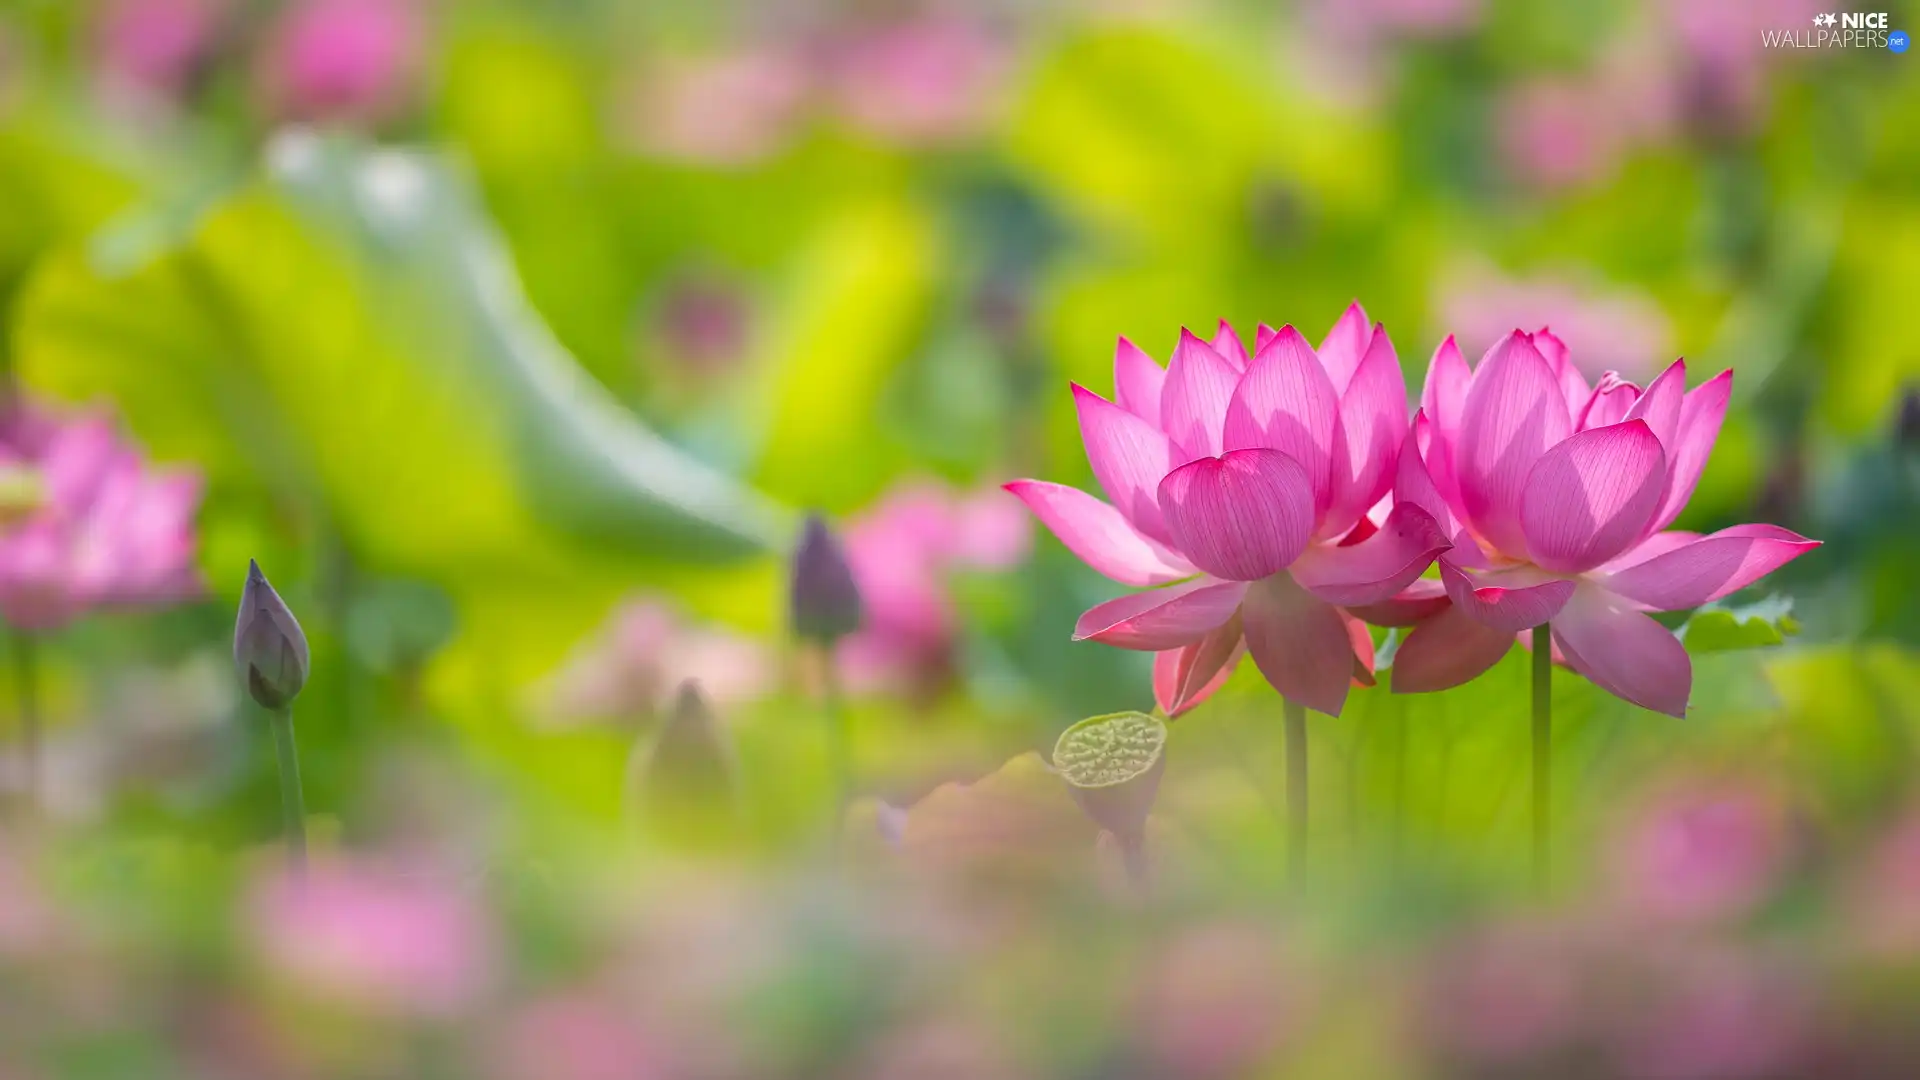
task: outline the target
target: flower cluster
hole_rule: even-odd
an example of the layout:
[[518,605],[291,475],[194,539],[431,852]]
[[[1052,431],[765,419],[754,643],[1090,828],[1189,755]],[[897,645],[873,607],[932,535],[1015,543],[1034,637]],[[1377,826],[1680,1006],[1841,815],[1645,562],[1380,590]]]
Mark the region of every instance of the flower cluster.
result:
[[1244,651],[1287,699],[1337,714],[1353,677],[1370,677],[1373,643],[1362,622],[1413,627],[1396,661],[1395,690],[1434,691],[1467,682],[1503,657],[1519,632],[1551,623],[1556,658],[1623,700],[1683,716],[1691,686],[1691,663],[1678,640],[1645,612],[1689,609],[1728,595],[1818,544],[1773,525],[1741,525],[1706,536],[1669,530],[1700,478],[1729,401],[1731,371],[1688,392],[1683,360],[1643,388],[1609,371],[1591,386],[1552,331],[1511,332],[1471,369],[1450,336],[1431,359],[1419,411],[1410,419],[1400,364],[1387,334],[1354,303],[1316,350],[1294,328],[1259,328],[1252,353],[1225,323],[1211,343],[1185,331],[1165,369],[1124,338],[1118,345],[1115,400],[1073,387],[1089,461],[1111,503],[1061,485],[1026,479],[1008,485],[1077,556],[1112,579],[1146,590],[1097,606],[1081,617],[1075,636],[1158,654],[1155,690],[1169,715],[1190,708],[1219,685]]

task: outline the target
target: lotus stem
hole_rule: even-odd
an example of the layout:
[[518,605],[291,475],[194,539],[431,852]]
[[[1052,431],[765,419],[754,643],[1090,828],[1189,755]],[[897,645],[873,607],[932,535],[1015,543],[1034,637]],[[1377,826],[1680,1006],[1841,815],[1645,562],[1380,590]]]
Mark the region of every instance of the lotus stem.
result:
[[15,684],[20,721],[21,749],[23,761],[23,793],[27,806],[36,812],[40,803],[40,719],[38,651],[35,640],[29,633],[15,634],[13,647]]
[[1544,623],[1532,630],[1532,793],[1531,816],[1532,864],[1535,887],[1544,892],[1549,882],[1551,869],[1549,833],[1551,800],[1551,764],[1552,742],[1551,705],[1552,651],[1550,626]]
[[1285,722],[1285,739],[1287,782],[1286,789],[1288,829],[1288,867],[1290,880],[1296,885],[1303,881],[1307,839],[1308,811],[1308,746],[1305,706],[1288,699],[1283,699]]
[[837,838],[843,826],[845,815],[852,796],[851,732],[836,658],[831,644],[822,644],[817,651],[821,672],[822,702],[824,718],[827,728],[827,746],[829,767],[835,795],[832,834]]
[[279,771],[284,835],[290,872],[297,879],[304,877],[306,864],[305,809],[290,705],[271,710],[271,726],[273,730]]

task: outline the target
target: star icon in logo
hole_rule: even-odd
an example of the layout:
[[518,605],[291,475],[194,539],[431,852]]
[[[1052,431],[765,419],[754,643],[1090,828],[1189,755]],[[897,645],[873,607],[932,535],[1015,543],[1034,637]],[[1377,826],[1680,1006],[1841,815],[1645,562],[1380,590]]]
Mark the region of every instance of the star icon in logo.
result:
[[1816,27],[1823,26],[1833,26],[1837,21],[1836,17],[1830,13],[1823,14],[1817,14],[1812,17],[1812,22]]

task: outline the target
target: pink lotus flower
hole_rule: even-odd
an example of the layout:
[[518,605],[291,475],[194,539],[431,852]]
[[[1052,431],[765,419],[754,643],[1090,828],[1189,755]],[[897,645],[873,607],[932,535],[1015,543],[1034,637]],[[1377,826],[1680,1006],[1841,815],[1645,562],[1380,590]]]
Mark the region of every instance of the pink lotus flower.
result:
[[814,76],[803,53],[793,48],[755,45],[696,59],[662,59],[627,90],[624,127],[638,149],[668,158],[707,165],[746,166],[775,155],[797,134],[813,89]]
[[1019,510],[993,491],[964,495],[931,484],[898,488],[845,529],[847,556],[865,611],[860,629],[839,642],[836,657],[849,683],[858,689],[935,690],[952,674],[959,618],[949,591],[949,578],[954,572],[1004,570],[1022,562],[1031,548],[1031,527]]
[[201,479],[193,473],[149,471],[134,449],[120,442],[109,417],[97,414],[62,420],[28,407],[16,406],[0,422],[0,464],[8,503],[0,529],[0,615],[12,628],[34,632],[53,631],[95,608],[164,605],[198,596],[201,586],[193,561],[195,542],[193,519],[201,495]]
[[1286,697],[1322,712],[1339,713],[1359,658],[1358,641],[1341,607],[1385,601],[1416,580],[1449,544],[1432,515],[1412,501],[1397,505],[1376,529],[1365,513],[1387,494],[1407,426],[1404,384],[1392,344],[1355,302],[1316,351],[1290,325],[1277,332],[1262,326],[1252,359],[1225,323],[1211,345],[1186,331],[1165,370],[1123,338],[1116,359],[1116,403],[1074,386],[1087,456],[1112,504],[1063,485],[1025,479],[1008,485],[1078,557],[1119,583],[1151,589],[1096,606],[1080,618],[1075,637],[1154,652],[1178,650],[1160,680],[1180,707],[1215,684],[1243,644],[1269,682]]
[[908,144],[939,144],[963,139],[982,130],[996,105],[997,91],[1009,66],[1008,49],[988,28],[957,18],[932,17],[885,26],[862,28],[828,49],[825,60],[827,89],[839,112],[855,125],[885,139]]
[[758,699],[772,690],[777,680],[777,660],[763,644],[718,628],[691,623],[666,601],[639,597],[620,606],[599,638],[571,659],[544,690],[546,710],[558,726],[588,722],[630,722],[648,719],[665,706],[683,683],[694,680],[715,703],[725,705]]
[[171,101],[185,91],[199,67],[206,61],[220,35],[227,5],[223,0],[114,0],[100,9],[94,28],[94,47],[98,79],[107,98],[137,107],[159,101]]
[[1740,525],[1706,536],[1666,529],[1686,505],[1714,444],[1729,400],[1731,370],[1687,392],[1685,361],[1677,361],[1644,389],[1609,372],[1590,388],[1552,332],[1514,332],[1491,349],[1476,370],[1470,370],[1450,337],[1435,354],[1395,484],[1395,501],[1425,508],[1453,540],[1453,549],[1440,558],[1441,585],[1425,584],[1363,615],[1382,624],[1420,623],[1396,655],[1395,690],[1428,691],[1462,684],[1498,662],[1520,632],[1550,621],[1558,658],[1615,696],[1656,711],[1683,717],[1691,688],[1691,663],[1679,640],[1645,612],[1685,610],[1731,594],[1819,544],[1770,525]]
[[1784,808],[1775,792],[1751,783],[1697,782],[1671,784],[1630,815],[1608,845],[1608,864],[1613,883],[1626,907],[1634,914],[1674,923],[1708,922],[1742,916],[1764,902],[1785,868],[1789,851]]
[[425,34],[413,0],[305,0],[288,9],[276,27],[263,61],[262,79],[272,110],[281,116],[375,124],[390,118],[404,105],[421,60]]
[[306,991],[325,998],[418,1017],[446,1017],[464,1010],[488,992],[499,963],[491,921],[479,898],[450,883],[413,877],[371,861],[320,861],[305,880],[287,875],[277,866],[263,876],[249,895],[248,929],[253,948],[271,971]]

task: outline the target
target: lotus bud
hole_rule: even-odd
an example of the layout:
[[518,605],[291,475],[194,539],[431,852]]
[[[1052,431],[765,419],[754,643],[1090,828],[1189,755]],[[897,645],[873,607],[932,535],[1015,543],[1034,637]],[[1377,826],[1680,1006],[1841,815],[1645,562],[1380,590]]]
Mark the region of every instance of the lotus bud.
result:
[[1136,853],[1144,841],[1147,820],[1154,803],[1165,764],[1166,724],[1159,718],[1134,711],[1084,719],[1063,731],[1053,751],[1053,768],[1067,783],[1074,800],[1095,823],[1113,834],[1125,851]]
[[645,818],[684,827],[707,820],[709,824],[726,825],[739,811],[738,769],[730,735],[709,707],[696,681],[688,680],[680,685],[673,706],[657,731],[639,742],[629,765],[628,794],[630,808]]
[[1895,426],[1895,442],[1897,447],[1903,450],[1920,449],[1920,386],[1909,385],[1903,392]]
[[234,647],[235,671],[253,699],[263,707],[275,711],[289,705],[305,685],[309,670],[309,648],[299,623],[255,562],[251,561],[236,624]]
[[818,514],[807,517],[801,539],[793,557],[790,582],[791,628],[797,638],[828,645],[858,629],[863,617],[861,597],[842,546]]

